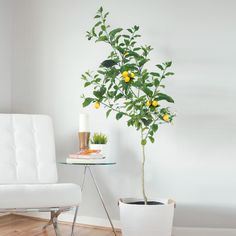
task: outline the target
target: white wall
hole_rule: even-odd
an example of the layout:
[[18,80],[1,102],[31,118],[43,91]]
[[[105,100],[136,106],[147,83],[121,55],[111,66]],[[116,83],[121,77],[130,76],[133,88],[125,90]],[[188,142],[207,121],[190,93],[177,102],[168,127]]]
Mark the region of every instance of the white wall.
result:
[[0,0],[0,112],[9,112],[11,109],[11,24],[12,1],[10,0]]
[[[80,95],[84,92],[79,76],[88,69],[95,69],[106,56],[109,49],[105,46],[88,42],[85,37],[85,32],[92,26],[94,13],[100,5],[111,12],[111,25],[127,27],[137,24],[141,26],[141,32],[144,36],[143,40],[155,48],[153,55],[154,63],[170,59],[174,61],[175,78],[168,83],[168,91],[176,100],[176,108],[178,115],[174,126],[162,127],[157,135],[157,142],[153,145],[148,145],[147,188],[150,197],[166,196],[176,199],[177,203],[175,225],[189,227],[236,227],[236,192],[235,188],[236,182],[236,150],[235,146],[236,136],[236,111],[234,103],[236,99],[236,82],[235,78],[236,48],[235,9],[236,5],[235,1],[189,1],[185,0],[173,1],[152,0],[146,1],[122,0],[118,1],[66,0],[16,0],[14,9],[13,62],[13,112],[38,113],[46,113],[54,118],[58,160],[65,158],[67,154],[76,150],[77,146],[78,115],[82,110]],[[116,122],[113,118],[105,119],[104,109],[96,110],[88,108],[92,118],[92,129],[109,133],[110,142],[113,150],[112,158],[119,163],[114,167],[97,167],[95,171],[113,219],[118,219],[117,198],[127,196],[140,196],[140,152],[138,136],[134,130],[127,128],[124,121]],[[80,214],[86,216],[106,218],[89,180],[83,200]],[[60,181],[81,181],[82,169],[78,168],[59,166]]]

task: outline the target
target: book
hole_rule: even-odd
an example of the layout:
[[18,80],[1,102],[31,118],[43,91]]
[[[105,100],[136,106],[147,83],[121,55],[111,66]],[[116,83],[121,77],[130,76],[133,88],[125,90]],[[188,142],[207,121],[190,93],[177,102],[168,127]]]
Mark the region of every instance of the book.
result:
[[80,151],[76,153],[72,154],[69,154],[69,157],[67,159],[67,163],[79,163],[84,160],[84,161],[101,160],[105,158],[105,157],[101,152],[100,150],[83,150],[85,151]]
[[70,154],[69,157],[71,159],[103,159],[105,158],[104,155],[100,154],[90,154],[86,155],[76,154]]
[[79,163],[83,164],[90,163],[103,163],[105,159],[105,157],[99,159],[91,158],[68,158],[67,157],[66,162],[70,164],[76,163],[74,164]]

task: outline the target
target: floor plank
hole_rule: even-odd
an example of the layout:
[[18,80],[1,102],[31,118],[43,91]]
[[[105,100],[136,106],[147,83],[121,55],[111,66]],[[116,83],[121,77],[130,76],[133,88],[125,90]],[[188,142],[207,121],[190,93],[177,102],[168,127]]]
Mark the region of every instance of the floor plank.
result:
[[[28,217],[16,215],[10,214],[12,215],[1,216],[0,219],[0,236],[55,236],[55,234],[52,226],[50,226],[45,230],[41,229],[45,223],[45,221]],[[114,236],[114,235],[110,229],[99,229],[90,227],[82,226],[76,226],[75,229],[75,235],[84,236]],[[59,224],[59,225],[61,233],[63,236],[70,235],[70,231],[71,229],[70,225],[62,223]],[[121,236],[121,235],[118,231],[117,236]]]

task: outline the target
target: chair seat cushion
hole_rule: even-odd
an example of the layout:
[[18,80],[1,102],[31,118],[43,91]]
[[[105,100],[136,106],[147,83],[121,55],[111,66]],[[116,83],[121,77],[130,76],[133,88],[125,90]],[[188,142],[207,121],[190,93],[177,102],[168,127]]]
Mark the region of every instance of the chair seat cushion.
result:
[[81,200],[81,190],[79,186],[75,184],[67,183],[58,183],[54,184],[18,184],[4,185],[0,185],[0,209],[28,208],[37,208],[58,207],[62,207],[75,206],[79,204]]

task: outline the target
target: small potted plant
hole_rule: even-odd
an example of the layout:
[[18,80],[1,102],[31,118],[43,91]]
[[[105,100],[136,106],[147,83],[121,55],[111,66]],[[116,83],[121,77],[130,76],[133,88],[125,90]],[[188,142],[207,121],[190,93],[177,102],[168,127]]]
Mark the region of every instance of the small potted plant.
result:
[[95,150],[100,150],[102,154],[106,157],[107,153],[107,142],[108,140],[106,135],[101,133],[94,133],[92,139],[90,140],[91,144],[90,145],[90,149]]
[[145,186],[145,177],[146,147],[148,142],[155,143],[155,135],[158,130],[160,125],[171,123],[175,115],[170,109],[168,103],[174,103],[173,98],[163,92],[165,85],[164,83],[167,78],[173,76],[174,72],[168,71],[172,64],[171,61],[156,64],[155,70],[149,70],[146,64],[150,61],[149,55],[152,50],[151,46],[143,46],[137,44],[137,39],[140,37],[138,25],[125,30],[121,28],[112,29],[106,20],[109,13],[104,12],[102,6],[98,11],[95,17],[96,23],[91,31],[87,32],[87,36],[89,40],[93,39],[97,42],[102,42],[111,47],[111,51],[107,58],[100,64],[99,69],[95,72],[87,72],[82,75],[85,87],[92,87],[93,95],[89,97],[83,95],[84,100],[82,105],[85,107],[93,103],[95,108],[99,109],[101,106],[105,108],[107,118],[112,112],[117,120],[124,119],[129,127],[135,128],[140,135],[141,155],[141,166],[142,174],[140,179],[142,198],[122,199],[120,202],[120,211],[122,231],[122,236],[158,236],[171,236],[175,202],[169,199],[151,199],[147,197]]

